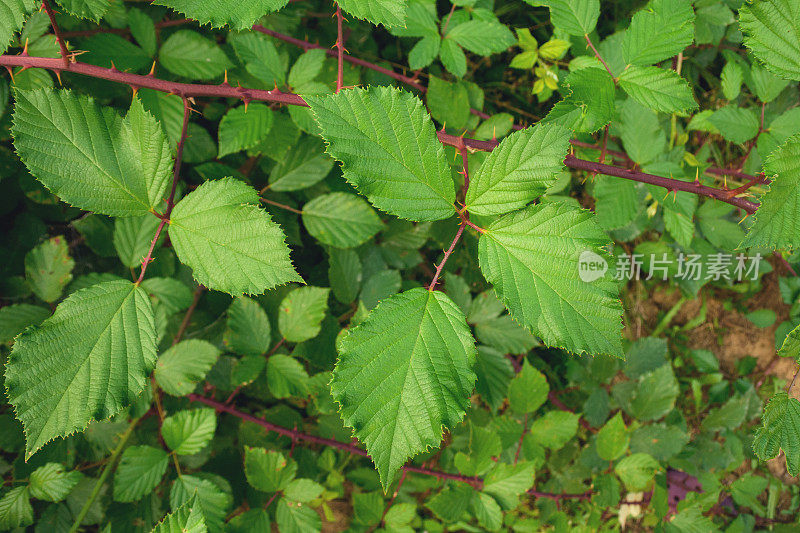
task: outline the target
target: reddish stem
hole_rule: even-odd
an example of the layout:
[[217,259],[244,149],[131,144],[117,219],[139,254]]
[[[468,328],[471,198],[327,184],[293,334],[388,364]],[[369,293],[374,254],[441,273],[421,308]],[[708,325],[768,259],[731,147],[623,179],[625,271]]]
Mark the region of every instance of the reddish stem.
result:
[[205,290],[205,286],[199,285],[195,290],[193,294],[193,300],[186,312],[177,332],[172,341],[172,345],[176,344],[180,341],[188,327],[192,316],[199,302],[200,298]]
[[264,198],[261,198],[261,201],[267,204],[272,205],[291,212],[302,215],[302,211],[287,205]]
[[343,29],[343,19],[340,7],[336,2],[337,33],[337,39],[336,43],[337,53],[337,70],[336,93],[340,92],[343,86],[343,58],[344,52]]
[[615,85],[617,85],[618,81],[614,76],[610,68],[593,44],[588,34],[585,34],[584,36],[587,43],[588,47],[590,47],[594,54],[597,59],[598,59],[609,74],[614,82]]
[[55,14],[47,0],[42,0],[42,6],[50,20],[51,25],[56,41],[59,46],[62,60],[65,67],[69,65],[70,60],[68,51],[65,42],[55,19]]

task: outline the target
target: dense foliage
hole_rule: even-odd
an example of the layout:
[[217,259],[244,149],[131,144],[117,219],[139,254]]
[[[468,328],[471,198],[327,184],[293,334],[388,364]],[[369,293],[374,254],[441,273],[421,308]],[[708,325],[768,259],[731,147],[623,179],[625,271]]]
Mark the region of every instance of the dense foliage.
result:
[[[4,394],[0,404],[0,530],[63,531],[477,531],[795,531],[800,523],[800,408],[795,364],[800,354],[800,280],[793,270],[800,238],[800,3],[796,0],[524,0],[142,0],[0,0],[0,212],[4,227],[0,289],[0,356]],[[767,338],[760,353],[741,353],[752,337]],[[731,341],[732,320],[745,333]]]

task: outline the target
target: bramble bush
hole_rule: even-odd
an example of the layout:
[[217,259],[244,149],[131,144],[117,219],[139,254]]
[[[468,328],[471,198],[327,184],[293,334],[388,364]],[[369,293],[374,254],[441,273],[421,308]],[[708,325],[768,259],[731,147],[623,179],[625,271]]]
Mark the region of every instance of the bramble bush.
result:
[[[139,0],[0,0],[0,214],[3,218],[0,335],[4,393],[0,409],[0,530],[205,532],[428,531],[796,531],[800,504],[800,406],[794,386],[800,343],[800,286],[793,249],[800,244],[800,3],[796,0],[449,0]],[[719,345],[698,347],[696,332],[722,337],[728,325],[707,312],[709,300],[765,329],[777,348],[765,359],[728,360]],[[667,291],[670,306],[646,314],[644,303]]]

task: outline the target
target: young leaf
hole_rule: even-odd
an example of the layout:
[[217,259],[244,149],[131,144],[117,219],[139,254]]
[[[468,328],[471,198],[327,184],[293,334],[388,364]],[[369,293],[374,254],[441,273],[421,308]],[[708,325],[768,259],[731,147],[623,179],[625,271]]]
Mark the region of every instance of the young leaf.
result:
[[570,91],[568,95],[554,106],[542,122],[554,121],[569,129],[585,132],[593,132],[603,127],[615,118],[615,89],[614,82],[605,70],[601,68],[588,67],[573,72],[564,80]]
[[319,333],[322,321],[328,308],[328,303],[329,288],[324,288],[307,286],[294,289],[282,301],[279,309],[278,322],[278,327],[281,334],[288,342],[298,343],[313,338]]
[[12,530],[21,527],[26,527],[33,524],[33,508],[30,503],[30,492],[28,487],[23,485],[15,487],[7,491],[0,499],[0,529],[5,530]]
[[648,488],[656,473],[661,468],[659,463],[651,456],[645,453],[637,453],[623,458],[615,467],[615,471],[625,486],[629,491],[642,491]]
[[565,31],[571,35],[580,36],[591,33],[595,28],[600,11],[600,4],[599,0],[524,0],[528,3],[535,6],[542,5],[549,7],[552,23],[555,27]]
[[56,463],[47,463],[34,471],[30,476],[30,493],[32,497],[41,500],[56,502],[64,500],[74,487],[83,477],[81,473],[77,471],[73,471],[65,472],[63,465]]
[[538,370],[530,365],[525,358],[522,369],[511,381],[508,392],[509,403],[512,410],[519,415],[532,413],[538,409],[547,399],[550,388],[544,375]]
[[668,113],[678,113],[697,108],[698,106],[687,83],[681,76],[671,69],[663,69],[656,67],[638,67],[631,64],[619,77],[620,86],[636,101],[653,110]]
[[220,352],[216,347],[207,341],[196,339],[183,340],[166,350],[158,359],[155,370],[154,375],[159,386],[167,393],[176,396],[184,396],[193,391],[197,383],[202,380],[216,362]]
[[98,106],[91,98],[77,95],[67,90],[38,89],[33,91],[17,91],[13,131],[17,151],[31,173],[62,200],[79,208],[113,216],[131,216],[147,214],[159,204],[171,178],[172,160],[168,143],[158,123],[142,106],[138,98],[133,100],[127,116],[123,119],[111,108]]
[[459,78],[463,77],[466,73],[467,69],[467,59],[461,47],[452,39],[443,39],[440,44],[439,55],[440,60],[447,70],[455,76]]
[[159,485],[168,466],[169,455],[163,449],[143,445],[141,446],[131,446],[125,449],[115,473],[113,488],[114,500],[120,502],[129,502],[136,501],[152,491]]
[[381,24],[388,28],[398,26],[404,26],[406,19],[406,0],[338,0],[337,3],[344,11],[360,19],[364,19],[376,25]]
[[609,461],[614,461],[623,455],[627,449],[630,437],[620,411],[615,416],[608,421],[598,432],[596,442],[597,452],[600,458]]
[[771,71],[784,79],[793,80],[800,80],[800,29],[796,23],[800,16],[800,6],[795,0],[757,0],[751,3],[744,4],[739,11],[739,20],[745,44],[760,61]]
[[169,230],[169,234],[179,259],[193,269],[193,275],[198,282],[212,289],[228,292],[235,295],[260,293],[275,286],[292,281],[302,281],[292,266],[282,230],[271,218],[269,214],[258,207],[259,201],[257,192],[247,184],[233,178],[225,178],[204,183],[177,204],[172,214]]
[[383,223],[372,208],[361,198],[355,195],[337,192],[319,196],[303,206],[302,219],[309,233],[321,243],[339,248],[352,248],[360,245],[367,241],[383,228]]
[[606,235],[594,222],[592,214],[566,203],[549,203],[530,207],[507,215],[488,226],[480,238],[478,254],[481,269],[515,319],[549,344],[577,353],[584,352],[621,356],[621,306],[614,281],[603,276],[590,282],[581,279],[579,270],[583,254],[604,262],[602,246],[608,241]]
[[729,105],[715,111],[708,121],[715,126],[726,140],[738,144],[742,144],[756,136],[759,128],[759,120],[755,112],[751,109],[740,108],[734,105]]
[[354,429],[355,436],[364,443],[379,473],[382,485],[386,490],[393,483],[399,470],[408,459],[430,447],[440,445],[443,428],[449,428],[461,421],[476,377],[471,369],[476,356],[476,348],[463,314],[453,302],[442,293],[416,288],[383,300],[360,325],[352,329],[339,343],[339,360],[335,367],[331,388],[332,395],[341,406],[341,416],[345,423]]
[[277,11],[285,6],[290,0],[251,0],[244,2],[233,0],[223,0],[215,2],[209,2],[205,0],[158,0],[153,3],[168,7],[204,24],[208,23],[217,28],[228,24],[235,29],[243,29],[251,27],[258,19],[271,12]]
[[756,455],[762,460],[768,460],[776,457],[779,451],[783,450],[789,475],[796,476],[800,473],[800,401],[794,398],[789,397],[786,392],[781,391],[774,395],[772,399],[766,405],[762,419],[762,426],[757,429],[753,443],[753,449]]
[[43,242],[26,254],[25,259],[25,266],[26,278],[33,292],[41,299],[46,302],[52,303],[60,298],[64,288],[72,279],[72,271],[76,263],[70,255],[66,240],[63,236],[57,236]]
[[426,221],[448,218],[454,214],[455,187],[442,145],[436,140],[434,127],[420,100],[408,93],[390,87],[374,87],[367,89],[354,89],[327,96],[310,96],[306,98],[328,144],[328,152],[336,159],[342,162],[344,177],[381,210],[409,220]]
[[221,48],[215,42],[192,30],[178,30],[169,37],[160,48],[159,55],[159,62],[168,70],[174,74],[193,80],[209,80],[221,75],[233,65]]
[[193,496],[170,514],[165,516],[163,520],[156,525],[151,533],[173,533],[177,532],[186,533],[204,533],[208,532],[205,522],[202,509],[197,496]]
[[213,438],[217,423],[216,414],[213,409],[205,408],[185,410],[164,419],[161,430],[164,441],[171,450],[180,455],[193,455],[201,451]]
[[[233,498],[229,491],[223,491],[221,487],[210,479],[184,474],[176,479],[171,489],[169,499],[171,508],[175,510],[187,504],[196,498],[196,504],[189,504],[190,508],[198,507],[205,519],[206,524],[211,532],[224,532],[224,520],[233,503]],[[173,533],[173,529],[168,532]]]
[[622,41],[622,52],[624,60],[627,64],[640,65],[651,65],[676,55],[681,52],[692,43],[694,35],[694,13],[690,0],[651,0],[647,6],[635,14],[632,18],[630,26],[625,32]]
[[266,373],[267,383],[272,394],[277,398],[302,397],[308,395],[308,383],[309,377],[305,369],[301,363],[293,357],[282,354],[274,354],[269,359],[267,363]]
[[517,464],[513,465],[498,462],[494,470],[485,477],[484,482],[483,492],[492,496],[506,509],[514,509],[518,504],[520,495],[533,486],[535,469],[533,464],[521,461]]
[[[281,498],[276,505],[276,514],[275,518],[278,530],[282,532],[301,533],[321,531],[322,525],[322,520],[319,515],[310,507],[306,505],[300,505],[290,501],[286,498]],[[376,0],[363,0],[371,2]]]
[[269,350],[271,339],[271,326],[265,310],[255,301],[246,297],[240,297],[235,299],[228,309],[227,327],[224,335],[223,342],[228,349],[238,354],[246,356],[248,355],[257,356],[264,354]]
[[289,483],[284,491],[284,494],[287,499],[294,502],[307,503],[317,498],[325,489],[323,486],[309,479],[300,478],[302,479],[296,479]]
[[515,37],[505,25],[494,22],[479,20],[472,20],[453,27],[447,34],[445,39],[452,39],[460,46],[469,51],[482,56],[488,56],[492,54],[503,52],[516,42]]
[[479,215],[494,215],[506,213],[522,207],[544,193],[547,188],[553,184],[559,171],[563,168],[563,161],[568,149],[571,131],[557,124],[539,124],[514,133],[502,141],[498,147],[489,154],[471,180],[465,202],[470,212]]
[[218,158],[256,146],[267,136],[272,126],[273,118],[272,110],[266,105],[262,103],[252,103],[247,106],[241,106],[234,108],[227,112],[220,122],[219,129],[219,151]]
[[555,410],[546,412],[542,417],[536,419],[530,426],[530,432],[533,438],[534,442],[542,446],[555,450],[562,448],[577,432],[580,415],[566,411]]
[[156,360],[156,337],[152,307],[146,292],[129,281],[108,281],[73,293],[60,304],[53,315],[38,327],[29,328],[17,337],[6,368],[5,381],[8,397],[25,428],[27,458],[52,439],[83,430],[91,420],[101,420],[111,417],[133,402],[143,390]]
[[798,213],[800,213],[800,192],[798,186],[800,179],[800,134],[796,134],[768,156],[764,164],[766,176],[775,176],[768,189],[761,199],[762,203],[754,217],[754,223],[739,247],[766,247],[774,249],[794,248],[800,246],[800,227],[798,227]]
[[244,470],[248,483],[258,490],[265,492],[275,492],[285,489],[294,478],[297,470],[297,464],[290,458],[287,462],[282,453],[262,448],[253,448],[245,446]]

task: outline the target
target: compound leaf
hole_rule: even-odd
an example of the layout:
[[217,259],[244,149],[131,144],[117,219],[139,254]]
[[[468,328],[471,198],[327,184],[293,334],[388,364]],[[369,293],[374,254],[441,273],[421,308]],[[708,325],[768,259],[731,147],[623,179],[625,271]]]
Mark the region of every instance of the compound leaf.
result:
[[558,173],[563,167],[563,161],[568,149],[571,131],[557,124],[551,123],[537,125],[514,133],[502,141],[498,147],[489,154],[471,180],[466,199],[467,208],[472,213],[479,215],[494,215],[506,213],[524,206],[545,192],[548,187],[554,183]]
[[529,207],[505,216],[488,226],[480,237],[478,255],[481,269],[515,319],[551,345],[578,353],[621,355],[621,320],[622,308],[614,281],[603,276],[589,282],[581,279],[579,269],[585,253],[598,261],[605,261],[601,247],[608,241],[605,233],[597,226],[591,213],[566,203],[550,203]]
[[651,66],[640,67],[631,64],[619,77],[619,84],[632,99],[653,110],[668,113],[679,113],[699,107],[686,80],[674,71]]
[[687,0],[652,0],[649,4],[634,15],[629,28],[625,31],[622,41],[622,52],[625,63],[637,65],[651,65],[676,55],[681,52],[692,43],[694,36],[694,13],[691,2]]
[[395,479],[398,471],[409,458],[441,442],[443,428],[451,428],[463,418],[476,376],[471,369],[476,357],[476,349],[463,313],[445,294],[416,288],[384,299],[360,325],[352,329],[339,343],[339,360],[335,366],[331,388],[333,397],[341,406],[340,412],[345,424],[353,428],[355,436],[364,443],[377,469],[384,488],[388,488]]
[[169,456],[165,450],[145,445],[140,446],[131,446],[125,449],[115,473],[113,488],[114,500],[120,502],[130,502],[138,500],[155,489],[160,483],[168,465]]
[[797,23],[800,18],[800,5],[794,0],[757,0],[751,3],[745,3],[739,11],[739,20],[741,29],[745,36],[744,43],[758,59],[762,61],[766,68],[782,78],[792,80],[800,80],[800,27]]
[[113,216],[145,215],[159,204],[171,178],[172,159],[168,143],[158,123],[142,106],[138,98],[134,99],[127,116],[123,119],[112,108],[99,106],[91,98],[75,94],[68,90],[37,89],[32,91],[17,91],[13,130],[16,150],[31,173],[62,200],[79,208]]
[[767,191],[761,199],[761,204],[754,218],[753,224],[739,247],[767,247],[773,249],[792,248],[800,246],[800,222],[797,217],[800,212],[800,160],[800,134],[796,134],[768,156],[764,165],[766,175],[774,177]]
[[149,374],[156,362],[156,338],[153,312],[149,298],[144,290],[130,282],[120,280],[101,283],[73,293],[60,304],[53,315],[37,327],[30,327],[17,337],[6,368],[5,381],[8,396],[25,428],[28,457],[53,438],[67,435],[84,429],[90,421],[109,418],[134,401],[144,389]]
[[288,4],[289,0],[251,0],[244,2],[233,0],[223,0],[212,2],[205,0],[157,0],[154,4],[169,7],[183,14],[204,24],[208,23],[218,28],[227,24],[236,29],[243,29],[251,27],[256,21],[268,13],[279,10]]
[[255,294],[291,281],[302,281],[293,268],[282,230],[265,210],[258,208],[259,198],[255,190],[243,182],[232,178],[225,178],[204,183],[177,204],[172,214],[169,231],[178,258],[192,269],[196,280],[209,288],[235,294]]
[[373,209],[361,198],[355,195],[339,192],[335,192],[325,195],[319,196],[306,204],[303,208],[302,219],[309,233],[321,243],[338,248],[352,248],[361,245],[372,237],[383,228],[383,224]]
[[409,93],[391,87],[372,87],[368,89],[353,89],[330,95],[306,97],[328,144],[328,152],[336,159],[342,162],[344,177],[381,210],[410,220],[427,221],[443,219],[454,215],[455,187],[442,145],[436,140],[435,128],[421,101]]
[[376,25],[381,24],[387,27],[405,26],[406,16],[406,0],[338,0],[337,3],[343,10],[357,18],[366,20]]

